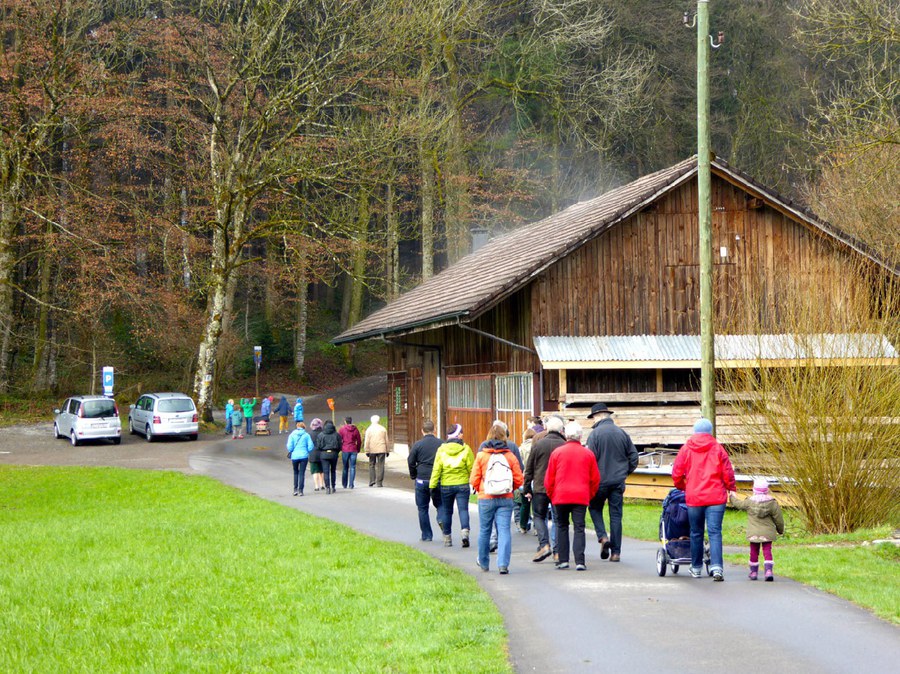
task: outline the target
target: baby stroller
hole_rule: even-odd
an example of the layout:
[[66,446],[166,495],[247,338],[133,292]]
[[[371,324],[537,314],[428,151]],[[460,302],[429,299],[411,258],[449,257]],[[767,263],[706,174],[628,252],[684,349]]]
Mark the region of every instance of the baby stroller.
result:
[[[666,576],[667,567],[671,567],[672,573],[677,575],[680,565],[690,566],[691,562],[690,537],[690,527],[684,491],[672,488],[663,502],[659,526],[660,547],[657,552],[657,571],[659,576]],[[711,575],[709,568],[710,561],[709,544],[705,541],[704,546],[703,561],[708,575]]]
[[263,419],[256,422],[255,429],[255,435],[259,436],[264,435],[270,435],[271,433],[269,429],[269,422]]

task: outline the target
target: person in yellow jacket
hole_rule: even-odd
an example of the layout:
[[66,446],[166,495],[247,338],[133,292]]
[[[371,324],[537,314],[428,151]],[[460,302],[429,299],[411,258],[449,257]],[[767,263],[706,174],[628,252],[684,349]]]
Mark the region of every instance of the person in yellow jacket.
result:
[[439,485],[444,506],[444,519],[441,523],[445,547],[452,547],[451,533],[454,501],[458,508],[463,548],[469,547],[469,535],[470,527],[468,506],[470,490],[469,485],[470,473],[475,460],[473,450],[462,440],[463,432],[461,424],[454,424],[448,432],[447,441],[438,447],[431,475],[429,487],[433,489]]

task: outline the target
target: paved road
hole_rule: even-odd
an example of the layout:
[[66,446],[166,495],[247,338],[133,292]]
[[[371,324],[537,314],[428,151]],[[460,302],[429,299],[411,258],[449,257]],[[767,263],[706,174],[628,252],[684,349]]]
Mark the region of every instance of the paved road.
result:
[[476,570],[474,549],[444,548],[439,542],[421,543],[410,481],[401,474],[404,468],[401,457],[391,458],[395,472],[386,489],[368,488],[366,466],[362,466],[356,489],[329,496],[308,490],[305,497],[291,497],[291,468],[281,448],[285,439],[275,436],[253,446],[214,443],[189,459],[192,469],[275,502],[336,521],[379,538],[407,544],[473,574],[503,612],[510,637],[510,658],[517,672],[812,672],[896,672],[900,666],[900,630],[841,600],[780,577],[775,583],[749,582],[742,567],[728,568],[726,583],[714,583],[708,578],[696,580],[684,575],[658,577],[655,570],[655,544],[626,539],[620,565],[601,561],[597,544],[589,545],[586,572],[558,571],[548,562],[537,564],[530,561],[536,544],[533,536],[513,533],[513,557],[508,577]]

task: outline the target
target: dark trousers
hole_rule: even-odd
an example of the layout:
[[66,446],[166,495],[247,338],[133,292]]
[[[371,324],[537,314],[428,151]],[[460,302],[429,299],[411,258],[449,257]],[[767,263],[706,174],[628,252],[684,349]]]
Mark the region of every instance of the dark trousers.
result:
[[584,564],[586,543],[585,536],[585,518],[588,506],[576,504],[555,504],[554,508],[557,522],[557,548],[558,558],[560,563],[569,561],[569,522],[570,514],[573,523],[574,533],[572,543],[573,552],[576,564]]
[[444,511],[440,486],[433,489],[429,488],[429,480],[415,480],[415,500],[418,510],[419,524],[421,532],[421,540],[425,541],[429,541],[433,540],[433,531],[431,525],[429,514],[429,504],[433,504],[437,511],[437,519],[443,529]]
[[537,534],[539,545],[542,547],[550,544],[550,538],[548,526],[548,517],[550,502],[549,498],[546,493],[533,493],[531,502],[533,513],[533,522]]
[[323,452],[321,454],[321,462],[323,473],[324,481],[326,488],[336,488],[337,455],[329,453]]
[[368,454],[369,464],[369,486],[383,486],[385,467],[386,453],[380,453],[378,454]]
[[[605,486],[601,486],[589,504],[590,513],[598,540],[602,538],[608,538],[610,542],[611,553],[621,554],[623,502],[625,487],[624,482]],[[607,534],[604,522],[604,506],[608,502],[609,508],[609,534]]]
[[308,459],[299,459],[297,460],[292,460],[294,484],[294,490],[302,492],[304,488],[305,480],[305,475]]

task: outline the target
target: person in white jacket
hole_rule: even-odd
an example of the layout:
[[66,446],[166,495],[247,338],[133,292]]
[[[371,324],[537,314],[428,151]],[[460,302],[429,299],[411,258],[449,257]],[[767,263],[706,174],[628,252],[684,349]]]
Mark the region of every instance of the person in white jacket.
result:
[[383,483],[386,457],[390,452],[387,429],[380,423],[380,415],[372,415],[371,424],[366,430],[364,438],[363,449],[369,459],[369,487],[383,487]]

